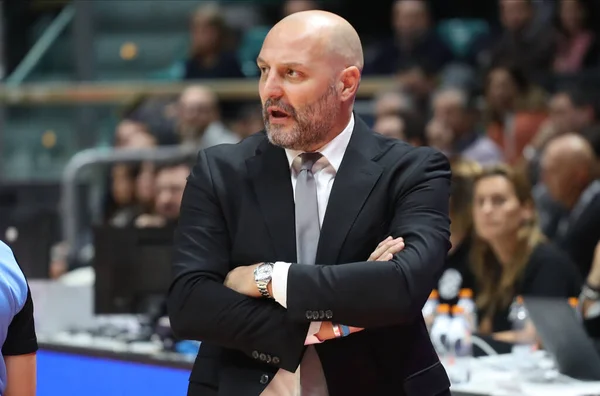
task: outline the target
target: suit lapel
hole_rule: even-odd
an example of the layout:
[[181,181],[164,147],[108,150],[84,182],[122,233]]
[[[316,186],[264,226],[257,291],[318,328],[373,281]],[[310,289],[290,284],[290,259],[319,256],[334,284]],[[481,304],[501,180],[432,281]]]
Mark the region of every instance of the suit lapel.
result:
[[328,202],[327,208],[321,231],[317,253],[316,264],[333,264],[337,263],[340,251],[348,233],[375,185],[384,170],[372,159],[381,153],[382,149],[373,134],[360,118],[355,117],[356,122],[353,133],[336,176]]
[[265,138],[258,147],[256,155],[247,159],[246,163],[249,175],[260,210],[264,219],[277,256],[275,259],[292,263],[297,261],[295,235],[295,213],[293,192],[289,164],[284,150],[271,144]]

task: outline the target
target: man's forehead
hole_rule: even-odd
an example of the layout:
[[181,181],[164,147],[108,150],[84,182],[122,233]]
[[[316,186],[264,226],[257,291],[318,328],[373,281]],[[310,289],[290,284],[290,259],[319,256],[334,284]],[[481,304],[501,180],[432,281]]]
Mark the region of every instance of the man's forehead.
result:
[[260,59],[266,62],[291,63],[305,63],[308,61],[312,61],[322,53],[322,40],[313,34],[303,33],[294,34],[294,31],[285,31],[283,32],[274,32],[265,39],[264,43],[259,55]]

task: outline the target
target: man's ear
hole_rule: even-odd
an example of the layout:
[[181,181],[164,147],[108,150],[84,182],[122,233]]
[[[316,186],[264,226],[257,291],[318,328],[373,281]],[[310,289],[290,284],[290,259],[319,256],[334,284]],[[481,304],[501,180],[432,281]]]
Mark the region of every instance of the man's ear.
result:
[[342,87],[340,96],[343,101],[345,101],[355,98],[360,82],[361,76],[360,72],[358,68],[354,66],[350,66],[343,71],[340,80]]

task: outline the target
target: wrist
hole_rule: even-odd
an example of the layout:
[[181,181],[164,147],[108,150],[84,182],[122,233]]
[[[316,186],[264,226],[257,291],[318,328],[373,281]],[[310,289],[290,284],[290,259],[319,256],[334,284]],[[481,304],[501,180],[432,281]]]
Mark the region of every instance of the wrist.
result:
[[254,270],[254,280],[257,288],[261,296],[267,298],[273,298],[272,285],[272,275],[274,263],[264,263],[258,264]]

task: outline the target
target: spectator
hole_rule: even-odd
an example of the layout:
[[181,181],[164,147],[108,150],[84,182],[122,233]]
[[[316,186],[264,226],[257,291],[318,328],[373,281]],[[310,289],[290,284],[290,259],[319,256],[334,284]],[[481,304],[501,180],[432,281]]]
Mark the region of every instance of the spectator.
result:
[[592,148],[586,139],[577,134],[568,134],[552,140],[544,151],[541,162],[542,180],[552,198],[566,209],[566,214],[559,219],[556,232],[553,236],[554,241],[570,255],[579,268],[583,277],[588,275],[592,261],[595,246],[600,239],[600,186],[600,182],[595,174],[595,169],[597,161]]
[[373,130],[378,133],[385,136],[396,139],[406,141],[406,136],[404,130],[405,126],[404,121],[399,115],[394,115],[390,114],[385,116],[379,117],[376,121],[373,127]]
[[398,89],[392,89],[383,91],[376,94],[373,100],[373,109],[376,120],[381,117],[392,115],[398,115],[403,112],[410,112],[414,110],[414,106],[410,97],[405,93]]
[[193,15],[191,25],[191,43],[190,56],[185,65],[184,79],[240,78],[244,77],[236,53],[228,48],[228,28],[220,9],[214,3],[208,3],[199,7]]
[[196,85],[188,87],[182,92],[176,105],[177,133],[182,144],[192,144],[200,148],[205,148],[224,143],[235,143],[239,141],[239,138],[229,131],[221,121],[217,97],[211,90],[203,86]]
[[413,106],[413,111],[423,114],[427,114],[431,95],[437,85],[437,81],[436,76],[432,68],[427,62],[421,61],[405,61],[400,64],[396,70],[394,77],[400,88],[408,97]]
[[137,202],[136,195],[136,182],[139,172],[139,166],[133,166],[125,164],[117,164],[112,167],[110,180],[109,184],[110,190],[105,210],[105,221],[112,226],[117,227],[125,227],[131,224],[135,218],[140,214],[141,209]]
[[500,341],[515,342],[516,336],[510,331],[511,325],[508,319],[509,306],[517,296],[562,297],[566,298],[578,295],[581,289],[582,281],[577,269],[567,254],[547,241],[539,229],[530,187],[524,175],[510,168],[499,166],[485,170],[477,177],[474,185],[473,216],[475,235],[471,250],[471,264],[476,282],[475,295],[478,312],[480,334],[495,334]]
[[598,65],[600,54],[600,46],[595,34],[589,27],[588,10],[583,0],[560,0],[558,10],[558,25],[559,31],[557,51],[554,59],[553,68],[554,72],[559,73],[575,73]]
[[426,1],[416,0],[396,0],[393,5],[393,23],[394,37],[384,42],[376,51],[374,55],[365,68],[365,74],[384,75],[390,75],[394,73],[399,63],[410,61],[426,61],[435,66],[434,72],[436,73],[453,60],[452,52],[436,33],[431,25],[431,15]]
[[131,118],[122,119],[117,126],[115,132],[115,139],[114,146],[117,148],[131,147],[144,148],[156,146],[157,141],[144,123]]
[[532,0],[500,0],[500,8],[501,22],[504,30],[497,43],[492,45],[491,50],[490,67],[507,62],[513,63],[529,73],[547,72],[551,70],[556,48],[556,33],[552,27],[542,23],[536,23],[535,13],[536,9]]
[[189,159],[185,159],[180,161],[175,161],[163,164],[157,167],[155,175],[155,193],[153,209],[151,213],[140,215],[135,221],[135,225],[140,228],[155,227],[163,227],[172,225],[178,220],[180,210],[181,202],[187,179],[191,171],[193,161]]
[[549,117],[543,124],[531,144],[532,151],[530,156],[543,149],[547,142],[553,138],[568,133],[585,133],[597,123],[595,107],[595,100],[591,95],[579,87],[573,87],[557,91],[550,99],[548,108],[549,110]]
[[471,243],[471,236],[473,229],[472,211],[473,185],[475,179],[481,171],[481,167],[475,162],[457,159],[451,162],[451,168],[452,172],[450,206],[449,212],[451,221],[451,233],[450,240],[452,245],[447,258],[445,267],[436,287],[441,303],[456,304],[460,290],[464,288],[475,290],[475,280],[469,262],[469,255]]
[[457,88],[447,88],[437,93],[434,97],[432,102],[434,120],[440,123],[442,130],[451,135],[445,139],[447,146],[440,149],[450,157],[458,157],[477,162],[482,165],[498,164],[504,160],[499,146],[477,129],[478,112],[473,99],[467,92]]
[[488,136],[502,149],[505,161],[511,165],[519,163],[523,158],[523,149],[528,146],[547,117],[545,106],[545,93],[539,88],[529,82],[522,71],[514,66],[499,66],[493,68],[488,72],[485,83],[485,90],[486,108],[484,112],[484,123]]

